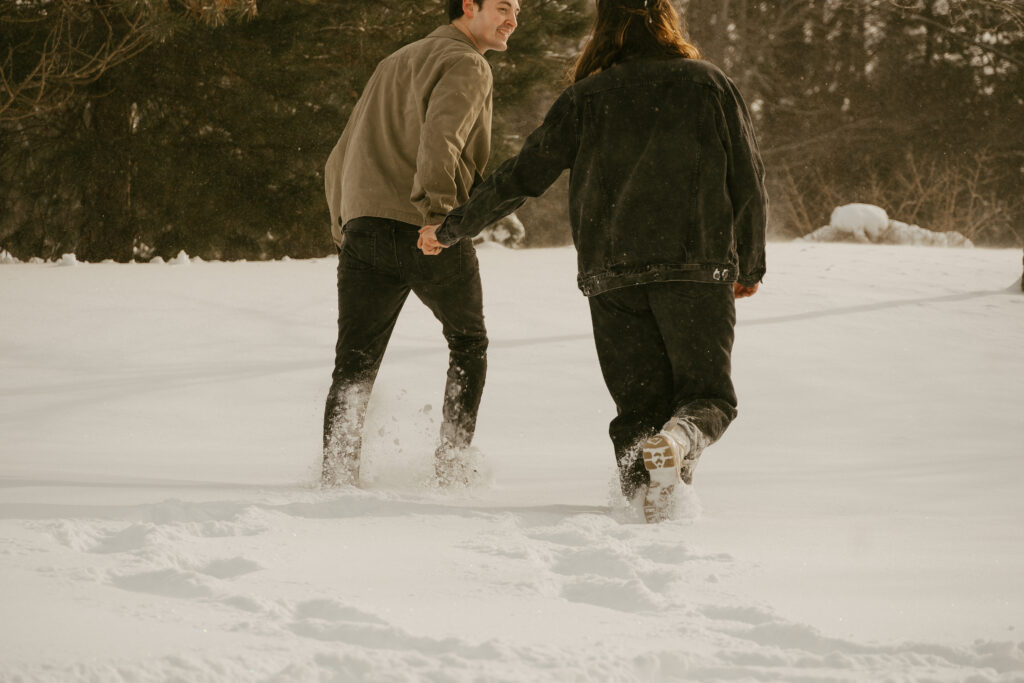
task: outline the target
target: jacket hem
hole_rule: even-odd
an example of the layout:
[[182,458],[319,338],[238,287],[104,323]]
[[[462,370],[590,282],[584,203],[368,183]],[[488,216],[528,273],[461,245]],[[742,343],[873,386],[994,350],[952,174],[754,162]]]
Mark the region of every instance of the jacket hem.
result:
[[[356,218],[369,217],[388,219],[419,226],[425,225],[422,215],[418,212],[411,212],[378,206],[368,206],[351,211],[351,218],[344,219],[345,223]],[[343,227],[342,221],[339,217],[339,225],[332,226],[332,235],[336,244],[341,246],[343,241],[342,231]]]
[[743,274],[738,278],[738,282],[742,285],[747,287],[751,287],[760,283],[763,279],[766,273],[766,269],[762,269],[749,274]]
[[595,296],[614,289],[632,286],[662,282],[676,282],[680,281],[716,284],[730,284],[736,281],[737,275],[735,266],[727,264],[685,264],[683,265],[657,265],[631,271],[610,271],[586,276],[580,275],[577,279],[579,288],[586,297]]

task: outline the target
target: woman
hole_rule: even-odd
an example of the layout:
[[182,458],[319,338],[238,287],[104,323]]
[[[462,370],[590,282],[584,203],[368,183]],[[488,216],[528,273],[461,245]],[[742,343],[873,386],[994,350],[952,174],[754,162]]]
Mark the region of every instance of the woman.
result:
[[578,284],[590,303],[595,341],[603,375],[618,412],[609,426],[624,495],[643,499],[646,520],[653,523],[672,516],[673,491],[680,482],[691,483],[694,465],[705,447],[719,438],[736,415],[737,402],[729,371],[735,321],[734,299],[754,295],[765,272],[766,197],[763,182],[764,173],[748,112],[734,84],[717,68],[699,59],[699,51],[685,40],[681,22],[669,0],[598,0],[595,29],[574,68],[573,83],[554,103],[541,126],[529,136],[519,154],[504,163],[440,224],[421,229],[420,247],[430,254],[472,235],[542,192],[566,169],[571,169],[569,198],[572,233],[578,253]]

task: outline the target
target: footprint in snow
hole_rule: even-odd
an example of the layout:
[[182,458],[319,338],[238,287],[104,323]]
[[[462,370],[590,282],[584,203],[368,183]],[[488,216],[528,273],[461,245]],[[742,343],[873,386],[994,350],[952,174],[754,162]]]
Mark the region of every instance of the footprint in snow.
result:
[[364,622],[368,623],[381,624],[387,623],[374,615],[362,611],[350,606],[328,599],[318,599],[298,603],[294,608],[294,617],[299,620],[317,619],[327,621]]
[[113,574],[110,580],[111,584],[121,589],[164,596],[190,599],[214,597],[216,593],[214,580],[228,580],[262,569],[261,565],[243,557],[210,560],[202,565],[183,569],[171,567],[140,572]]
[[502,519],[500,539],[477,538],[471,548],[494,555],[497,547],[507,548],[506,556],[533,564],[551,579],[535,581],[533,588],[544,592],[550,586],[564,599],[626,612],[640,612],[681,607],[685,600],[675,591],[679,582],[695,580],[697,574],[705,581],[706,562],[729,558],[703,556],[684,544],[650,540],[649,536],[601,515],[575,515],[550,526],[533,526],[520,517]]
[[159,570],[127,574],[114,575],[111,579],[111,584],[124,590],[167,597],[190,599],[212,598],[215,593],[208,580],[201,575],[191,571],[183,571],[169,568]]
[[232,579],[250,573],[261,570],[263,567],[257,563],[246,558],[238,556],[239,557],[212,560],[197,570],[201,573],[219,579]]
[[158,529],[152,524],[133,524],[120,530],[104,532],[99,535],[93,545],[86,549],[87,553],[108,554],[137,551],[143,549],[150,543],[153,536],[158,533]]
[[428,655],[452,654],[469,659],[493,659],[501,655],[498,648],[491,643],[471,644],[457,638],[437,638],[413,635],[383,620],[377,616],[335,601],[323,599],[298,603],[293,610],[293,620],[286,628],[296,635],[319,641],[340,643],[373,649],[396,651],[411,651]]
[[777,621],[777,616],[765,609],[754,606],[707,605],[699,609],[701,614],[712,621],[732,622],[750,626],[759,626]]

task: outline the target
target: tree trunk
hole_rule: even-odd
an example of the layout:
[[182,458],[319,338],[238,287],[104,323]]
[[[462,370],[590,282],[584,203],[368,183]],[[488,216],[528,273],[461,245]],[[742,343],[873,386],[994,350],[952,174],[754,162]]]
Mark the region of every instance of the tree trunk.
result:
[[109,259],[125,263],[132,259],[135,234],[131,203],[131,152],[132,110],[130,98],[120,88],[112,87],[105,76],[93,87],[94,96],[90,99],[88,121],[91,156],[83,165],[89,174],[83,184],[83,228],[75,253],[80,260],[93,262]]

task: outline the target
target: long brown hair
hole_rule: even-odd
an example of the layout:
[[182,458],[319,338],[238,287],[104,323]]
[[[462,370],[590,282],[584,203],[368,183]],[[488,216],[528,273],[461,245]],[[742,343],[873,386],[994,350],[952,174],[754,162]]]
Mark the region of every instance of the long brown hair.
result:
[[662,58],[673,57],[700,58],[699,50],[685,38],[685,27],[670,0],[598,0],[595,24],[589,40],[570,73],[573,82],[577,82],[592,74],[608,68],[617,63],[634,57]]

